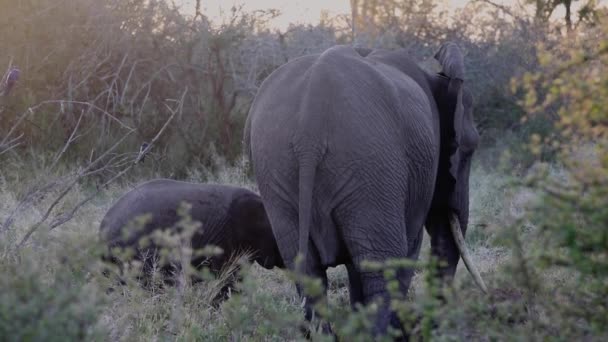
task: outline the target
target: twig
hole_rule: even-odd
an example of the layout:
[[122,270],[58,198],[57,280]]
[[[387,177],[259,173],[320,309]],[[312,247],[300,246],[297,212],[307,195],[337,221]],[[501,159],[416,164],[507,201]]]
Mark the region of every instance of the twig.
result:
[[17,137],[3,144],[0,144],[0,155],[10,151],[15,148],[21,145],[21,142],[17,141],[22,138],[24,134],[22,133]]
[[608,54],[608,46],[604,46],[593,53],[584,55],[579,61],[578,59],[572,60],[564,64],[557,69],[547,75],[542,78],[546,79],[554,79],[560,76],[564,73],[574,68],[590,61],[595,60],[605,54]]
[[62,182],[62,180],[55,180],[39,188],[40,184],[34,185],[8,216],[5,220],[0,230],[0,233],[7,231],[11,225],[12,225],[17,214],[26,208],[34,202],[34,198],[37,194],[42,193],[46,193],[52,189],[58,184]]
[[488,4],[498,9],[517,20],[521,20],[521,18],[520,18],[514,14],[513,13],[509,8],[503,5],[499,4],[496,3],[490,0],[476,0],[473,2],[480,2]]
[[43,216],[36,224],[32,225],[16,248],[20,249],[23,245],[29,238],[48,217],[57,204],[68,194],[80,178],[75,178],[77,179],[73,180],[53,202],[49,207]]
[[84,105],[89,107],[89,109],[94,109],[109,117],[116,122],[121,126],[133,132],[135,129],[125,124],[120,120],[110,113],[92,103],[88,102],[77,101],[55,100],[47,100],[49,101],[44,101],[34,106],[30,107],[21,114],[11,128],[4,138],[0,142],[0,154],[4,153],[8,148],[12,149],[16,147],[8,143],[10,138],[10,142],[13,143],[20,138],[11,138],[11,137],[15,131],[27,117],[28,115],[32,114],[39,108],[47,104],[59,104],[62,106],[67,103]]
[[[68,212],[58,216],[50,223],[49,231],[71,220],[79,209],[95,197],[103,188],[121,177],[133,168],[150,150],[167,128],[177,113],[182,111],[184,99],[187,93],[188,89],[186,88],[179,101],[178,108],[175,110],[167,106],[171,114],[165,123],[146,147],[138,155],[133,162],[101,186],[92,194],[80,202]],[[122,139],[109,150],[90,164],[84,171],[79,172],[78,176],[67,186],[53,202],[46,211],[42,218],[30,228],[17,246],[19,250],[28,240],[31,236],[48,218],[53,210],[72,189],[77,182],[84,177],[87,171],[91,170],[92,166],[96,164],[102,158],[110,153],[121,142],[134,131],[129,131]],[[105,166],[95,172],[109,168],[109,163]]]
[[21,123],[29,114],[33,113],[33,109],[32,111],[31,108],[22,113],[17,120],[11,127],[11,128],[7,134],[4,138],[0,143],[0,146],[4,146],[9,138],[11,137],[13,133]]
[[504,13],[508,15],[514,19],[520,24],[522,28],[524,28],[530,24],[528,21],[517,15],[508,7],[494,2],[490,0],[474,0],[474,2],[480,2],[485,3],[494,7],[498,9]]
[[[56,186],[65,182],[67,180],[56,180],[44,185],[40,182],[32,187],[32,188],[28,193],[18,204],[15,209],[11,212],[1,228],[0,232],[7,231],[14,221],[15,215],[33,204],[33,200],[36,195],[46,193]],[[135,131],[131,130],[120,139],[109,149],[79,172],[79,175],[76,180],[82,178],[82,175],[89,171],[100,161],[119,146],[128,136]]]
[[140,152],[132,164],[128,166],[116,175],[107,181],[98,188],[98,190],[84,200],[79,203],[66,215],[61,217],[52,223],[51,222],[50,228],[51,230],[60,225],[70,220],[78,209],[91,200],[100,192],[99,188],[100,189],[110,184],[114,181],[119,178],[126,173],[138,163],[148,152],[161,135],[178,112],[182,110],[183,99],[186,93],[184,91],[178,110],[171,110],[172,114],[168,119],[163,126],[152,140],[146,147],[142,152]]
[[76,104],[88,106],[100,112],[111,119],[116,122],[121,126],[129,130],[133,130],[135,129],[127,125],[120,120],[116,117],[107,111],[96,105],[90,102],[70,100],[69,101],[63,100],[48,100],[41,103],[34,108],[39,107],[44,104],[63,103]]
[[77,139],[77,136],[76,138],[74,137],[80,125],[82,118],[84,115],[84,111],[81,111],[81,113],[75,126],[67,141],[64,145],[62,149],[55,157],[53,161],[53,162],[49,168],[49,170],[53,170],[55,166],[62,156],[66,151],[73,141]]

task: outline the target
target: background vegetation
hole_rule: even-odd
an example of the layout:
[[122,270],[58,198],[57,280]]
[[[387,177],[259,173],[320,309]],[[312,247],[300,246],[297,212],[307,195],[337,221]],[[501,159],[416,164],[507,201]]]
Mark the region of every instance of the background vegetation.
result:
[[[0,0],[0,215],[0,336],[9,340],[302,340],[303,314],[288,273],[245,267],[239,291],[220,307],[210,303],[221,279],[200,285],[143,291],[132,281],[118,288],[100,274],[98,224],[111,202],[141,180],[159,177],[237,184],[255,189],[241,154],[241,137],[245,116],[258,86],[269,73],[290,59],[338,44],[407,49],[426,69],[437,70],[432,55],[444,40],[455,41],[464,49],[468,83],[476,97],[475,117],[482,139],[471,178],[471,217],[467,240],[491,292],[482,296],[461,268],[453,288],[440,290],[431,278],[433,262],[428,257],[428,241],[409,299],[395,297],[394,304],[418,340],[606,340],[608,336],[608,103],[608,11],[594,1],[527,1],[524,7],[506,7],[491,1],[471,1],[463,10],[447,14],[435,0],[351,0],[351,16],[327,17],[314,25],[293,25],[281,32],[267,24],[277,11],[247,13],[236,7],[220,23],[210,22],[203,12],[185,16],[172,2],[156,0]],[[343,268],[330,269],[330,301],[321,308],[343,340],[367,340],[374,305],[353,312],[348,308],[347,277]],[[443,291],[448,302],[436,302],[436,291]],[[315,341],[328,338],[314,333]],[[390,278],[392,265],[384,265]]]

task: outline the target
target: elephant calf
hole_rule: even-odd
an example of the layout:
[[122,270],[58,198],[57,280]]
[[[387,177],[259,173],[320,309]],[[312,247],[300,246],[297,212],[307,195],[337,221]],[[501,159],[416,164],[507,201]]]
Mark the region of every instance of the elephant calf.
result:
[[[157,230],[172,229],[172,233],[178,231],[176,224],[182,219],[177,210],[184,201],[191,205],[190,215],[193,221],[202,223],[191,236],[191,248],[195,251],[209,245],[219,246],[223,251],[222,255],[209,257],[193,254],[191,261],[192,266],[199,269],[205,264],[213,273],[218,273],[234,254],[241,251],[249,251],[253,253],[252,259],[265,268],[284,267],[260,195],[246,189],[227,185],[198,184],[165,179],[159,179],[143,183],[121,197],[107,212],[100,225],[100,236],[112,251],[118,248],[133,248],[135,252],[135,259],[143,261],[144,275],[149,275],[155,260],[149,256],[157,255],[158,243],[140,244],[143,237],[149,237]],[[167,282],[172,283],[170,273],[173,266],[165,265],[160,268]],[[138,228],[135,219],[147,214],[148,218]],[[111,254],[103,258],[116,262],[116,257]]]

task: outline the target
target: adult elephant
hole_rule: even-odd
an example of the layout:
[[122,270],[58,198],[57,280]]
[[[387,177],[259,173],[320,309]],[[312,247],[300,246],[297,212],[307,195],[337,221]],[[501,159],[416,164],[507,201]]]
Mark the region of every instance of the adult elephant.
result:
[[[472,96],[463,83],[465,77],[463,56],[457,44],[445,43],[435,56],[442,66],[442,72],[435,74],[424,71],[402,50],[395,51],[355,49],[348,46],[335,46],[322,53],[294,59],[273,72],[262,84],[251,108],[245,128],[245,148],[253,164],[255,175],[283,260],[293,270],[298,250],[303,256],[302,272],[326,280],[325,268],[346,263],[349,276],[351,303],[369,301],[379,297],[384,300],[375,322],[374,333],[385,334],[389,323],[398,327],[396,315],[389,310],[386,283],[381,272],[370,272],[361,268],[362,260],[381,261],[391,258],[418,258],[424,225],[431,237],[432,253],[446,264],[438,271],[442,278],[453,278],[460,255],[480,286],[486,288],[467,257],[463,242],[468,220],[469,192],[468,181],[472,156],[479,139],[472,117]],[[402,293],[406,294],[414,271],[408,268],[397,275]]]

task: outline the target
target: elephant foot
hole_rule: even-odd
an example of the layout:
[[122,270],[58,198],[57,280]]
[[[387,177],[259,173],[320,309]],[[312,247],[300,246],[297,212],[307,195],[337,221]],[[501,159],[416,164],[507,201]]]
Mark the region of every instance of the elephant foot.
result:
[[211,303],[214,308],[219,308],[222,303],[230,298],[234,293],[238,293],[238,290],[232,285],[234,284],[228,284],[223,286],[213,299]]
[[[330,324],[326,322],[324,322],[319,325],[315,325],[310,323],[300,327],[300,331],[304,336],[307,340],[311,340],[313,331],[320,331],[323,335],[327,336],[331,336],[333,337],[333,341],[338,341],[338,337],[337,336],[333,331]],[[311,325],[314,325],[313,329],[311,331]]]
[[[409,331],[402,330],[403,338],[398,341],[407,341],[411,339],[417,341],[424,339],[423,333],[424,325],[423,327],[425,317],[419,313],[412,321],[410,326],[408,327]],[[439,325],[436,320],[431,318],[430,325],[430,330],[433,331],[439,328]]]

